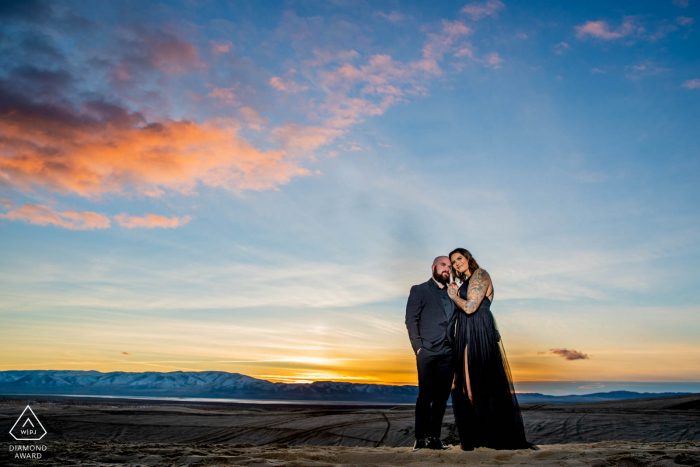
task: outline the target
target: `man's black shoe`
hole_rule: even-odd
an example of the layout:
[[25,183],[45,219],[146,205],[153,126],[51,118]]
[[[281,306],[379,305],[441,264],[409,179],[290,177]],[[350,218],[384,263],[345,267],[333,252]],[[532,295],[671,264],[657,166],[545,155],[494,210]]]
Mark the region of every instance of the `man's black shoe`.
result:
[[472,451],[474,450],[474,446],[472,445],[462,443],[460,446],[462,451]]
[[448,447],[444,445],[440,439],[435,437],[431,437],[427,438],[428,443],[427,447],[430,449],[439,450],[444,450],[448,449]]
[[426,439],[416,439],[414,445],[413,450],[414,452],[418,450],[423,449],[428,447],[426,441]]

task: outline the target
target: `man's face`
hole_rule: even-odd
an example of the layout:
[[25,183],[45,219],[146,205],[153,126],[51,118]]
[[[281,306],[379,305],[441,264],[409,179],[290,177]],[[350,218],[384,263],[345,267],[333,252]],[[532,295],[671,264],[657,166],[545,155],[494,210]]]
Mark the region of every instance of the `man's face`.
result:
[[445,284],[449,281],[450,277],[451,267],[450,261],[448,257],[439,257],[435,262],[432,267],[433,271],[433,276],[435,280]]

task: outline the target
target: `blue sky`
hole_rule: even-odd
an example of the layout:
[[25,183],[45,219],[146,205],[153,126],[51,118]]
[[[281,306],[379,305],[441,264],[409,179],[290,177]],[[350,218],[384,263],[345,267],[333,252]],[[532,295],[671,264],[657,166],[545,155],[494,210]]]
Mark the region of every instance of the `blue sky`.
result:
[[[102,371],[223,370],[279,381],[336,380],[415,384],[415,364],[403,321],[409,286],[429,279],[431,259],[456,247],[467,247],[493,278],[496,298],[493,306],[515,378],[521,381],[699,381],[698,203],[700,87],[697,1],[591,2],[556,6],[548,2],[491,2],[474,2],[214,2],[8,3],[0,21],[0,170],[1,300],[3,369],[96,369]],[[552,349],[575,350],[589,357],[570,361]]]

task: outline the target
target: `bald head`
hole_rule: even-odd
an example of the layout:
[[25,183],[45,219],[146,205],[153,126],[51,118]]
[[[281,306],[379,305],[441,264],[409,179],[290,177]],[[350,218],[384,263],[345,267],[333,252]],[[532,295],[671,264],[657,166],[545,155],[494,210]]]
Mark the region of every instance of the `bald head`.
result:
[[437,256],[433,262],[432,268],[432,272],[433,278],[437,281],[442,284],[446,284],[450,281],[451,267],[450,259],[446,256]]

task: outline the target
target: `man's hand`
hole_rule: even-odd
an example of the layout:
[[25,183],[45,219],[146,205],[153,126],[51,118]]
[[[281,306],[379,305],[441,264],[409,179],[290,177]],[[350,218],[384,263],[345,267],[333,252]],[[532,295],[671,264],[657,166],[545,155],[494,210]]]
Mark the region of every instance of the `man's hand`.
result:
[[449,284],[447,292],[449,297],[455,297],[457,296],[459,292],[459,288],[455,282]]
[[416,353],[417,356],[419,354],[421,349],[422,349],[422,346],[421,348],[420,347]]

